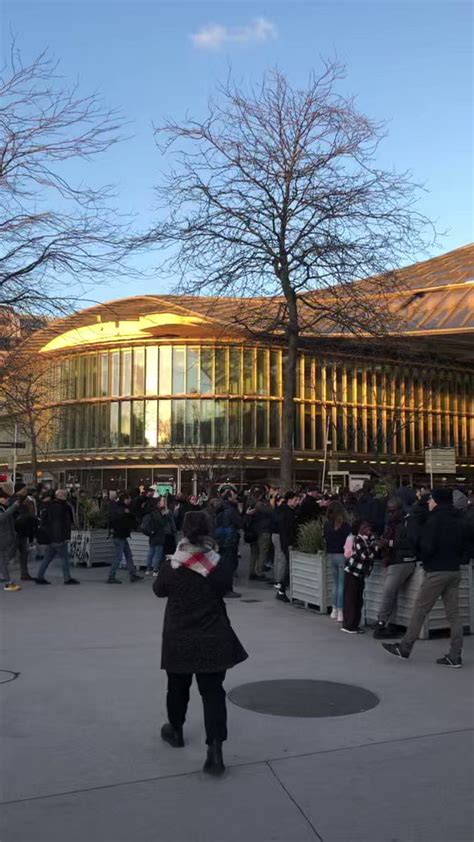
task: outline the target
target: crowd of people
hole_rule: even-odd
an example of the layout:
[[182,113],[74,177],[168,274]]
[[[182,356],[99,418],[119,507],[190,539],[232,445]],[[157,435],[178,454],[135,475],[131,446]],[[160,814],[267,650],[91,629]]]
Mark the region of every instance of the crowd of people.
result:
[[[119,585],[118,571],[124,562],[132,584],[141,580],[128,542],[134,529],[149,537],[145,575],[153,576],[154,595],[167,598],[162,645],[162,667],[168,675],[167,705],[168,721],[161,729],[161,738],[176,749],[184,746],[183,728],[194,674],[203,702],[208,751],[203,771],[216,776],[224,772],[222,745],[228,735],[224,682],[227,670],[249,657],[230,625],[224,600],[242,596],[234,590],[240,555],[241,536],[250,548],[249,581],[274,585],[278,601],[290,602],[287,592],[290,581],[290,549],[297,546],[301,527],[318,521],[333,576],[332,617],[346,634],[360,634],[365,582],[378,559],[386,568],[382,600],[374,635],[378,640],[398,637],[399,628],[393,623],[399,592],[413,574],[418,561],[422,561],[425,573],[407,630],[398,642],[382,644],[389,655],[407,660],[433,603],[441,596],[451,630],[450,651],[436,663],[455,668],[462,667],[463,627],[458,607],[462,565],[474,557],[474,496],[444,487],[431,489],[400,487],[393,494],[377,495],[372,482],[366,482],[359,493],[323,493],[315,486],[282,494],[278,488],[259,485],[241,494],[231,482],[223,483],[214,496],[159,495],[155,488],[140,488],[134,493],[105,492],[95,500],[60,489],[30,488],[0,482],[0,573],[7,593],[22,589],[11,577],[11,566],[19,559],[21,580],[49,584],[44,575],[56,555],[61,562],[65,586],[80,584],[71,574],[69,552],[70,531],[94,511],[96,522],[106,528],[114,546],[114,557],[106,582]],[[29,564],[32,554],[40,555],[40,564],[35,578],[30,575]]]

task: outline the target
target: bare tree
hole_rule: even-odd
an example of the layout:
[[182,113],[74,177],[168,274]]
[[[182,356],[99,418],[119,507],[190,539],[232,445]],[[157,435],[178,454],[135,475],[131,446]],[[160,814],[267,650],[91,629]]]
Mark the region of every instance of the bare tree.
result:
[[49,313],[70,309],[80,291],[119,267],[124,256],[127,227],[111,205],[112,193],[110,186],[95,187],[78,175],[72,176],[71,163],[88,162],[121,140],[122,122],[119,112],[105,108],[97,94],[81,95],[77,85],[69,88],[59,75],[57,65],[45,51],[30,63],[23,66],[14,42],[9,63],[0,74],[0,305],[10,305],[20,312]]
[[11,436],[16,425],[21,437],[26,439],[29,451],[33,481],[37,482],[38,470],[38,460],[47,456],[49,444],[61,427],[62,413],[61,407],[46,407],[51,401],[51,395],[59,386],[54,380],[55,372],[48,360],[39,357],[34,351],[30,351],[27,346],[23,346],[8,355],[3,365],[0,386],[0,414],[3,418],[2,426]]
[[384,134],[383,126],[359,113],[353,99],[340,96],[335,89],[345,69],[338,61],[326,62],[320,76],[313,75],[304,90],[293,89],[284,74],[276,70],[265,77],[260,87],[245,91],[229,79],[209,102],[208,115],[202,120],[170,121],[155,130],[160,149],[176,151],[176,165],[157,187],[163,218],[145,237],[145,243],[171,248],[163,262],[180,277],[179,291],[194,294],[207,291],[216,296],[256,297],[253,328],[269,335],[277,328],[286,345],[281,470],[282,487],[290,487],[292,475],[297,352],[301,336],[334,330],[347,334],[388,331],[394,324],[388,325],[387,286],[393,291],[395,276],[386,274],[425,247],[429,222],[415,207],[419,187],[411,181],[411,175],[382,170],[376,164],[377,147]]

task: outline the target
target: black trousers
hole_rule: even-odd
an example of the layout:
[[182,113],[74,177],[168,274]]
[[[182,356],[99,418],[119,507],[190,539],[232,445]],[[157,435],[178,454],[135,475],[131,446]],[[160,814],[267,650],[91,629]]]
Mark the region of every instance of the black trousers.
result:
[[[203,703],[206,738],[208,746],[214,741],[223,742],[227,739],[227,723],[226,694],[222,685],[225,679],[226,671],[215,673],[196,673],[196,679]],[[168,719],[173,728],[181,728],[185,721],[193,675],[167,672],[168,678],[167,705]]]
[[17,544],[19,552],[20,568],[20,573],[21,577],[28,576],[29,574],[28,566],[29,546],[29,540],[26,536],[22,535],[17,535]]
[[363,603],[363,596],[365,584],[365,577],[357,577],[350,573],[345,572],[344,579],[344,595],[343,624],[344,628],[351,630],[357,630],[360,625]]
[[238,567],[238,549],[239,545],[238,541],[230,541],[219,543],[220,563],[220,567],[224,570],[227,583],[227,591],[232,591],[234,574]]

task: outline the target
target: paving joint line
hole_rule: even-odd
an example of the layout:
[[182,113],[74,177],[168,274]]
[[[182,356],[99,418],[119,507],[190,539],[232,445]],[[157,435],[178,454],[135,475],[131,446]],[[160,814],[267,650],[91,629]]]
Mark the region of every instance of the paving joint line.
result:
[[281,788],[302,816],[315,835],[319,842],[324,842],[323,837],[319,833],[314,825],[306,814],[301,806],[296,799],[290,792],[281,780],[272,766],[270,761],[266,761],[265,764],[277,781]]
[[[297,754],[286,755],[258,760],[227,764],[227,769],[236,769],[261,765],[267,765],[278,762],[339,752],[380,746],[450,735],[473,732],[474,728],[470,726],[465,728],[392,739],[322,750]],[[4,806],[71,795],[77,795],[87,792],[117,788],[123,786],[133,785],[171,779],[187,777],[200,774],[202,769],[190,771],[159,775],[138,779],[127,780],[109,784],[100,784],[96,786],[20,798],[3,801],[0,801],[0,806]]]

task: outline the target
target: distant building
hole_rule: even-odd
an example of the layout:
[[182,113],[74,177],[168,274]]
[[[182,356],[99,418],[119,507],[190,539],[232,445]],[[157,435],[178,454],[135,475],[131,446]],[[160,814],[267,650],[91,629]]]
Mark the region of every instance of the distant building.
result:
[[[39,355],[50,360],[53,383],[48,411],[57,419],[44,464],[62,484],[77,483],[86,488],[133,487],[142,483],[180,481],[190,488],[193,459],[213,461],[216,477],[249,483],[279,477],[284,351],[278,329],[267,328],[262,339],[257,337],[255,316],[262,301],[148,295],[133,297],[98,305],[57,321],[33,335]],[[349,475],[395,473],[406,479],[425,479],[424,450],[427,446],[455,447],[458,477],[474,479],[474,247],[468,246],[386,276],[388,308],[404,322],[398,334],[380,344],[324,324],[302,333],[295,412],[295,482],[320,481],[324,464],[339,483],[346,483]],[[269,325],[280,301],[274,298],[265,305]]]

